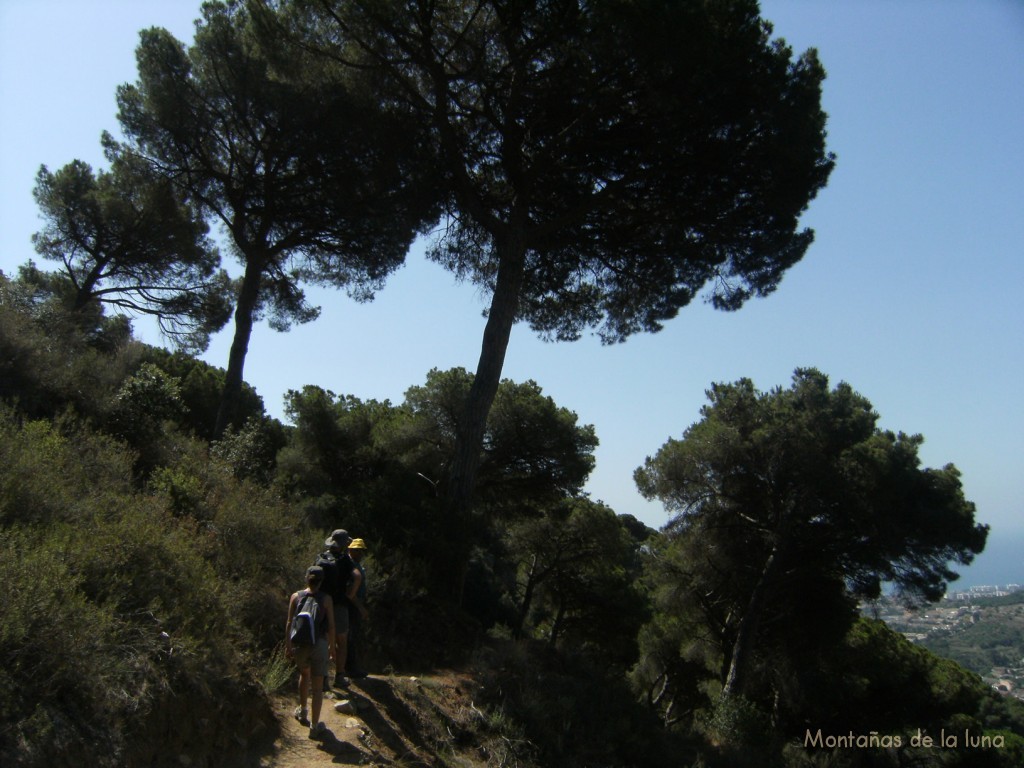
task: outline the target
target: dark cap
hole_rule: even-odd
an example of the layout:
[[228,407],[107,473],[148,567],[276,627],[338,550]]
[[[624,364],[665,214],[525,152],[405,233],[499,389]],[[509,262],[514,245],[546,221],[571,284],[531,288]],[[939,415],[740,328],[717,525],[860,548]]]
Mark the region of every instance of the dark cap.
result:
[[343,548],[347,548],[352,539],[352,538],[345,529],[335,529],[325,541],[325,546],[331,547],[331,546]]
[[306,572],[306,576],[307,580],[313,579],[318,580],[322,580],[324,576],[324,571],[322,567],[317,565],[313,565],[308,568]]

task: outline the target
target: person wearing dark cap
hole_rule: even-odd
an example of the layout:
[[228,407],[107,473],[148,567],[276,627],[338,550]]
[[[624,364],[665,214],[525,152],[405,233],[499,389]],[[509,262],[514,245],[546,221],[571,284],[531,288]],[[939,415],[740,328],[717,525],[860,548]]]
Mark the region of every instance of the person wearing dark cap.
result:
[[[291,595],[286,626],[286,655],[294,661],[300,672],[298,688],[299,705],[293,714],[299,722],[310,726],[310,738],[319,738],[327,728],[320,720],[323,698],[323,680],[327,673],[332,646],[328,639],[333,637],[335,631],[333,602],[330,596],[320,588],[324,579],[324,571],[322,567],[315,565],[306,570],[306,588]],[[308,596],[316,603],[315,643],[310,645],[299,645],[293,642],[292,634],[293,620]],[[307,702],[311,690],[312,696],[312,709],[307,711]]]
[[[335,617],[335,633],[331,640],[335,665],[334,687],[344,687],[347,683],[344,673],[346,661],[349,626],[349,610],[346,595],[346,588],[351,576],[354,564],[348,554],[348,546],[353,540],[345,529],[335,529],[325,541],[325,550],[317,557],[316,564],[323,568],[324,572],[323,590],[332,597]],[[330,679],[326,675],[323,686],[325,691],[331,691]]]

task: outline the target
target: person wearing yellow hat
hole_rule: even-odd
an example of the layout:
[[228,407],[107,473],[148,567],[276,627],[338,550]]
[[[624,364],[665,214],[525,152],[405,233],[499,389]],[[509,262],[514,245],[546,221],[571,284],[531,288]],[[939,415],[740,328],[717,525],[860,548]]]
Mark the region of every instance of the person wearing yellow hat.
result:
[[359,537],[351,541],[348,546],[348,553],[355,566],[346,593],[349,606],[349,623],[348,644],[345,668],[349,677],[355,679],[365,678],[367,673],[363,666],[363,624],[368,617],[368,611],[366,607],[366,597],[367,593],[365,569],[361,563],[367,549],[365,541]]

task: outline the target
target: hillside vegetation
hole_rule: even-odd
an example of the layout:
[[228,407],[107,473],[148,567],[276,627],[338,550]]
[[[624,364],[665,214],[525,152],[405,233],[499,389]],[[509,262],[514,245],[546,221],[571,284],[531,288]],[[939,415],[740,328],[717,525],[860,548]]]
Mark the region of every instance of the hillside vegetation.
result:
[[1021,677],[1020,671],[1024,666],[1024,593],[1003,597],[978,600],[971,613],[970,621],[959,623],[953,627],[932,632],[922,641],[922,645],[940,655],[954,660],[982,676],[994,676],[993,669],[1014,669],[1019,671],[1013,677]]
[[[102,134],[106,170],[75,160],[35,176],[42,226],[31,241],[53,273],[30,262],[0,280],[0,572],[6,592],[0,615],[0,762],[5,766],[299,766],[309,757],[371,764],[541,768],[1018,766],[1024,763],[1023,712],[968,671],[859,616],[858,605],[891,590],[911,604],[934,603],[989,539],[954,465],[922,466],[922,436],[886,430],[868,398],[816,368],[795,369],[788,385],[761,390],[749,379],[710,383],[696,423],[664,425],[669,437],[633,473],[638,491],[665,506],[668,524],[657,531],[586,493],[600,436],[535,382],[501,378],[514,325],[562,342],[593,332],[609,344],[659,329],[698,297],[728,312],[774,292],[814,239],[800,219],[833,170],[821,101],[825,71],[813,48],[798,55],[771,31],[756,2],[417,1],[411,2],[203,2],[189,44],[154,26],[140,32],[136,81],[116,87],[118,135]],[[310,286],[342,288],[353,301],[370,301],[425,234],[427,257],[478,288],[488,305],[476,371],[430,369],[396,401],[363,399],[297,378],[277,420],[243,376],[257,322],[281,331],[319,317],[305,292]],[[366,637],[349,638],[370,670],[329,737],[297,747],[288,703],[296,678],[281,642],[287,602],[332,530],[341,527],[369,544]],[[222,330],[232,335],[224,370],[194,358]],[[174,352],[138,342],[129,317],[155,321]]]
[[[342,524],[372,542],[368,655],[375,673],[361,695],[377,703],[353,715],[363,758],[385,765],[655,766],[702,765],[891,765],[923,755],[935,765],[1018,765],[1024,731],[1022,709],[994,695],[976,676],[905,642],[881,624],[823,614],[829,591],[804,599],[806,644],[806,658],[794,658],[773,645],[777,618],[768,617],[752,660],[749,696],[724,701],[720,693],[729,666],[728,633],[714,640],[711,608],[680,589],[696,539],[650,529],[581,494],[597,437],[532,383],[503,382],[491,417],[488,450],[480,469],[479,510],[461,602],[440,587],[451,577],[446,526],[432,483],[452,445],[446,414],[472,377],[464,371],[434,371],[399,404],[358,400],[312,386],[288,394],[289,426],[267,417],[257,393],[246,389],[245,420],[214,442],[209,431],[223,373],[192,358],[140,344],[121,321],[67,312],[28,269],[18,279],[0,278],[0,569],[7,592],[0,617],[0,760],[6,766],[173,766],[272,765],[288,758],[288,695],[295,679],[279,648],[286,600],[330,529]],[[908,734],[955,729],[998,738],[998,748],[930,751],[910,746]],[[821,734],[902,733],[903,746],[864,751],[806,739]]]
[[[291,673],[281,665],[280,642],[286,599],[321,546],[325,531],[343,522],[373,542],[371,658],[377,667],[420,673],[438,665],[479,663],[491,643],[519,648],[518,641],[489,639],[487,633],[523,639],[553,634],[577,652],[563,659],[551,640],[480,668],[495,685],[477,705],[496,721],[535,722],[539,739],[551,713],[572,714],[576,697],[566,698],[570,683],[597,709],[614,697],[624,731],[661,735],[656,716],[634,705],[624,681],[637,624],[643,617],[631,531],[642,536],[652,533],[582,499],[558,498],[557,483],[582,484],[594,438],[531,383],[503,387],[495,434],[526,412],[557,456],[548,469],[529,467],[513,432],[497,441],[507,454],[491,464],[494,515],[513,520],[510,501],[527,510],[552,507],[548,523],[536,513],[485,543],[468,576],[464,609],[431,592],[444,563],[443,533],[429,485],[402,465],[403,451],[432,473],[433,424],[387,403],[363,403],[315,388],[292,393],[288,408],[298,426],[286,428],[264,415],[260,398],[249,389],[246,422],[220,441],[209,442],[202,415],[214,413],[223,373],[183,354],[172,355],[136,342],[125,325],[94,315],[89,323],[61,309],[58,299],[35,300],[38,274],[28,269],[17,282],[0,276],[0,523],[1,570],[8,590],[0,616],[0,762],[17,766],[70,765],[119,766],[244,764],[281,734],[271,699]],[[567,538],[533,577],[532,599],[515,598],[520,559],[508,553],[512,542],[545,535],[543,525]],[[607,616],[595,592],[633,596],[633,619],[600,634],[606,646],[591,643]],[[601,743],[602,718],[592,718],[567,742],[560,732],[549,740],[585,754]],[[548,656],[542,695],[528,696],[510,663],[520,671]],[[428,386],[464,386],[467,374],[432,373]],[[580,537],[595,537],[604,550],[565,552]],[[594,670],[610,671],[612,683],[605,686]],[[412,388],[409,400],[437,394]]]

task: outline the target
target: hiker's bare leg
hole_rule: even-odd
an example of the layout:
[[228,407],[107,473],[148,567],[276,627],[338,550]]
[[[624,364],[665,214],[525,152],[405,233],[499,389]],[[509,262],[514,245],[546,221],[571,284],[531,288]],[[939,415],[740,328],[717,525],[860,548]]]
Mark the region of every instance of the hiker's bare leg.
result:
[[[305,667],[300,670],[298,689],[300,706],[303,710],[307,710],[307,703],[309,696],[310,676],[310,667]],[[322,685],[321,687],[321,695],[322,693]]]
[[336,652],[336,634],[327,636],[328,656],[327,668],[323,677],[323,681],[322,683],[324,691],[331,691],[331,682],[329,677],[331,660],[335,658]]
[[315,674],[312,678],[312,707],[310,715],[310,722],[311,726],[315,726],[320,720],[320,715],[322,707],[323,695],[323,677]]
[[335,663],[336,679],[340,677],[344,677],[347,657],[347,648],[348,632],[340,632],[336,634],[335,657]]

